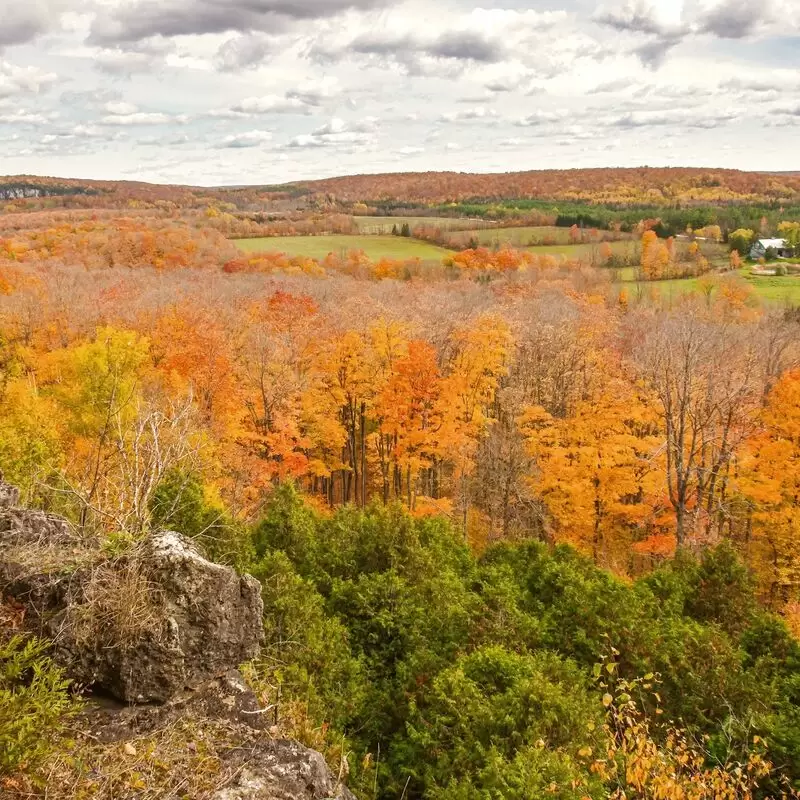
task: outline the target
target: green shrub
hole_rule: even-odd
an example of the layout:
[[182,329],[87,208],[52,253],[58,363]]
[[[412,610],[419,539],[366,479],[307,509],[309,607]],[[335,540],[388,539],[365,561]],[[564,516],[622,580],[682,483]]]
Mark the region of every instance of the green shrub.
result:
[[0,640],[0,774],[9,774],[21,769],[31,769],[54,750],[62,736],[65,721],[78,707],[68,690],[69,682],[46,654],[46,645],[41,640],[16,635],[5,641]]
[[221,504],[210,499],[202,482],[196,474],[173,470],[164,477],[153,494],[150,507],[152,526],[176,531],[195,540],[213,561],[232,565],[240,569],[245,569],[252,556],[249,539],[244,529],[234,521]]
[[[431,691],[412,708],[404,740],[395,746],[395,755],[401,772],[410,775],[434,797],[480,797],[475,789],[486,783],[498,783],[498,766],[518,760],[515,769],[521,775],[531,770],[524,768],[526,760],[550,774],[559,762],[587,746],[597,746],[603,721],[601,701],[588,690],[586,677],[575,665],[562,660],[553,654],[519,655],[498,647],[486,647],[462,658],[435,678]],[[440,793],[454,777],[466,779],[473,787]],[[536,753],[537,748],[549,751],[546,757]],[[519,790],[509,796],[524,797]],[[530,782],[519,777],[522,787]]]

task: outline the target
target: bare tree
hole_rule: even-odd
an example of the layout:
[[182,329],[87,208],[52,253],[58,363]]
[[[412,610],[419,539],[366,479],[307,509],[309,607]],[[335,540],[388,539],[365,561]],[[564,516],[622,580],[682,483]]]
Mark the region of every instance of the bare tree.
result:
[[687,305],[674,312],[661,312],[648,318],[648,330],[639,329],[632,346],[634,361],[660,404],[665,434],[666,474],[669,497],[676,514],[677,546],[682,547],[702,533],[707,537],[719,531],[724,520],[728,472],[737,447],[755,428],[763,395],[763,346],[754,326],[746,323],[714,320],[694,306]]

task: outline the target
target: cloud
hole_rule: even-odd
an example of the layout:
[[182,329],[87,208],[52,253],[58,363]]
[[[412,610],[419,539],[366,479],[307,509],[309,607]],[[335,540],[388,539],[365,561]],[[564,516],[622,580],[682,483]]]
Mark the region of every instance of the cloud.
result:
[[503,59],[506,53],[505,48],[501,42],[492,40],[477,32],[467,31],[454,31],[445,33],[429,45],[426,52],[433,57],[446,59],[469,60],[484,63],[495,63]]
[[765,80],[750,79],[746,79],[734,77],[718,85],[720,89],[725,91],[748,92],[765,92],[775,90],[778,83]]
[[138,112],[138,107],[129,103],[120,101],[118,102],[109,102],[104,105],[104,110],[111,115],[131,115]]
[[740,119],[741,113],[732,110],[724,111],[677,110],[671,111],[645,111],[629,112],[611,120],[611,126],[626,129],[644,128],[649,127],[673,126],[680,128],[714,129],[732,121]]
[[605,82],[597,85],[588,91],[588,94],[594,94],[613,93],[623,91],[636,85],[636,81],[629,78],[621,78],[616,80]]
[[753,33],[761,26],[775,21],[774,3],[770,0],[762,0],[755,4],[751,0],[726,0],[713,6],[700,15],[697,21],[699,32],[708,33],[720,38],[735,39],[744,38]]
[[601,5],[592,17],[593,21],[621,32],[629,32],[660,35],[670,32],[672,27],[665,17],[662,9],[655,6],[647,0],[626,0],[622,3],[611,7]]
[[338,83],[338,79],[331,77],[323,77],[325,78],[305,82],[296,88],[288,90],[285,95],[288,100],[293,101],[298,101],[303,104],[309,106],[318,107],[322,105],[326,102],[337,97],[341,91]]
[[264,130],[252,130],[250,131],[226,136],[219,145],[222,148],[248,148],[260,146],[272,140],[272,133]]
[[70,134],[76,137],[89,138],[109,138],[109,132],[95,125],[80,124],[71,129]]
[[662,66],[668,53],[682,41],[682,36],[666,36],[660,37],[641,45],[633,50],[633,54],[637,56],[644,65],[653,69],[657,69]]
[[507,53],[504,45],[487,34],[476,31],[461,30],[463,31],[448,31],[432,38],[424,38],[420,35],[412,34],[398,34],[388,31],[370,32],[357,37],[346,46],[344,50],[363,55],[370,55],[391,58],[404,65],[413,67],[416,58],[425,57],[440,60],[469,61],[487,64],[501,62]]
[[234,72],[258,67],[266,61],[269,60],[278,47],[276,38],[257,33],[237,36],[228,40],[221,45],[215,57],[215,64],[222,72]]
[[52,72],[46,72],[35,67],[20,67],[3,60],[0,64],[0,98],[9,97],[24,93],[37,93],[58,81],[58,76]]
[[421,147],[411,146],[407,146],[399,149],[397,152],[399,155],[408,156],[420,154],[426,151]]
[[[488,64],[499,63],[509,54],[502,40],[484,32],[464,30],[448,31],[430,37],[418,32],[401,33],[388,30],[378,30],[364,33],[347,42],[333,43],[318,40],[308,52],[314,60],[321,62],[336,62],[354,55],[372,57],[396,63],[412,74],[435,74],[438,65],[449,62],[456,65],[468,63]],[[426,66],[425,60],[433,62]]]
[[17,125],[21,124],[30,125],[42,125],[49,124],[57,115],[57,113],[42,113],[25,109],[20,109],[5,113],[0,113],[0,124]]
[[442,114],[439,118],[440,121],[449,123],[465,121],[492,119],[496,118],[498,115],[494,109],[488,109],[482,105],[474,108]]
[[565,110],[546,111],[541,109],[515,121],[515,125],[522,127],[537,127],[542,125],[555,123],[564,119],[568,115]]
[[92,56],[93,65],[100,71],[113,75],[125,75],[129,76],[138,73],[155,71],[159,64],[163,64],[163,57],[150,53],[110,48],[97,50]]
[[63,3],[59,0],[3,0],[2,19],[0,26],[0,48],[28,43],[40,35],[48,32],[58,25]]
[[104,125],[121,126],[155,125],[166,124],[175,121],[185,121],[186,118],[176,117],[159,112],[142,112],[136,111],[131,113],[121,114],[114,113],[103,117],[99,122]]
[[357,121],[347,122],[339,118],[334,118],[316,129],[310,134],[299,135],[291,139],[287,145],[288,148],[315,148],[342,145],[367,145],[375,142],[375,132],[379,126],[379,121],[372,117]]
[[247,115],[278,114],[307,114],[311,113],[307,105],[299,99],[276,95],[267,95],[260,97],[247,97],[232,107],[232,111],[238,114]]
[[106,45],[135,42],[155,35],[167,37],[224,33],[234,31],[246,33],[257,31],[275,33],[283,32],[292,22],[319,19],[335,16],[349,9],[367,10],[387,5],[390,0],[226,0],[168,0],[161,2],[154,0],[140,0],[123,6],[102,10],[92,25],[90,39],[93,43]]

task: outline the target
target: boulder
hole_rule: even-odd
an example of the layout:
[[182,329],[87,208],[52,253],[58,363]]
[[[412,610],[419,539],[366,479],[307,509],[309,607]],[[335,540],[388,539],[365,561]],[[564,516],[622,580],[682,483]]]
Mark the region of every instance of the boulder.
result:
[[261,643],[263,606],[260,583],[251,576],[237,574],[232,568],[206,560],[191,541],[174,532],[155,532],[129,553],[113,559],[79,539],[64,520],[40,512],[0,507],[0,591],[25,608],[25,626],[53,642],[53,655],[74,681],[127,702],[165,702],[185,689],[196,687],[256,656]]
[[215,792],[211,800],[354,800],[353,796],[343,784],[333,776],[321,754],[289,739],[258,743],[255,747],[232,752],[227,759],[241,763],[235,779],[225,787]]
[[20,493],[17,487],[11,485],[4,482],[0,472],[0,508],[12,508],[19,505]]
[[230,670],[222,675],[193,689],[181,692],[163,704],[153,705],[125,704],[111,698],[94,695],[87,699],[84,709],[77,718],[76,725],[79,729],[90,734],[92,740],[103,743],[120,742],[139,738],[169,727],[177,721],[192,719],[202,724],[210,722],[227,725],[229,730],[240,730],[239,738],[244,742],[273,726],[275,719],[272,706],[262,710],[255,694],[238,670]]

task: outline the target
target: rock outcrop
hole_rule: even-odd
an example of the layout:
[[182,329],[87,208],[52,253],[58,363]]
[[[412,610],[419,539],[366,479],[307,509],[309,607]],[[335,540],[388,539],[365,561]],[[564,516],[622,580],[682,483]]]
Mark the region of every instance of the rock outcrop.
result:
[[219,790],[212,795],[212,800],[354,800],[353,796],[344,785],[333,777],[322,755],[295,742],[286,740],[278,740],[260,744],[246,751],[230,753],[229,759],[234,762],[241,759],[241,767],[235,779],[226,787]]
[[[201,795],[212,800],[355,800],[339,778],[334,778],[321,754],[281,737],[274,706],[262,707],[236,667],[257,655],[261,643],[263,607],[260,584],[254,578],[205,559],[190,540],[173,531],[156,532],[125,553],[111,557],[98,544],[79,536],[63,518],[19,507],[19,492],[0,479],[0,599],[30,631],[52,641],[51,654],[78,686],[94,690],[72,727],[96,748],[117,748],[121,758],[135,758],[144,738],[157,743],[165,731],[184,731],[183,751],[188,765],[202,743],[205,761],[217,763],[213,787]],[[175,748],[175,742],[167,739],[165,746]],[[173,765],[181,763],[173,751]]]
[[198,685],[256,656],[261,641],[263,607],[259,583],[251,576],[237,574],[232,568],[207,561],[190,540],[174,532],[156,532],[127,554],[111,559],[76,536],[64,520],[44,513],[13,507],[18,495],[2,483],[0,497],[8,498],[0,510],[0,591],[26,608],[26,626],[54,643],[53,654],[73,680],[128,702],[164,702],[184,690]]

